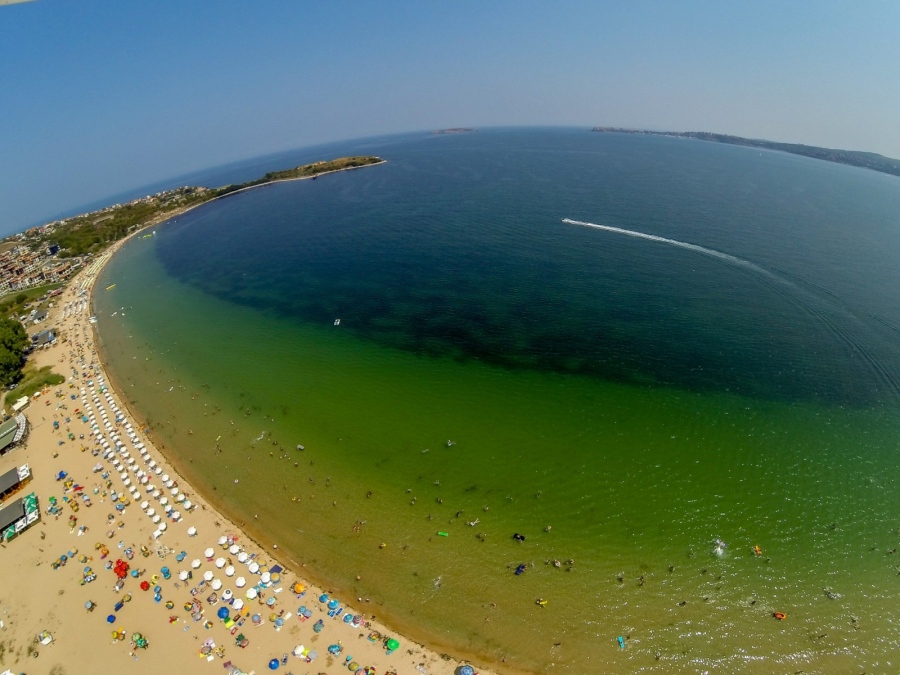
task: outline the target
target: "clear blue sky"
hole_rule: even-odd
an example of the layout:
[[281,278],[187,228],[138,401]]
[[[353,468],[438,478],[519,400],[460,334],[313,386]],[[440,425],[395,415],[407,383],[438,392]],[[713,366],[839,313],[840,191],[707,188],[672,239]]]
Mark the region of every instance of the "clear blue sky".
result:
[[39,0],[0,8],[0,234],[18,231],[63,211],[157,181],[236,160],[317,143],[387,133],[455,126],[551,125],[611,125],[674,130],[701,130],[900,155],[900,2],[667,2],[387,1],[376,2],[187,0],[140,2]]

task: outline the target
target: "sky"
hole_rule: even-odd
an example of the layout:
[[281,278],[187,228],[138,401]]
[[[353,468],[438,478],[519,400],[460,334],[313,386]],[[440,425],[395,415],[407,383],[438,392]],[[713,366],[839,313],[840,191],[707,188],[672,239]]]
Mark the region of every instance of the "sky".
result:
[[275,152],[346,139],[455,126],[604,125],[663,130],[703,131],[874,152],[900,158],[900,1],[691,2],[503,1],[304,2],[264,0],[157,0],[153,2],[40,0],[0,6],[0,235],[17,232],[85,204],[202,169]]

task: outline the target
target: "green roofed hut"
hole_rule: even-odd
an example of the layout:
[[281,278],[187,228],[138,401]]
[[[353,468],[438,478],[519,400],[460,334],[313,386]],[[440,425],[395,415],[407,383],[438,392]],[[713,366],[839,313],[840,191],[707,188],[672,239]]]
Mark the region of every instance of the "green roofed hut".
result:
[[17,535],[39,520],[39,510],[36,495],[32,493],[12,502],[0,509],[0,541],[9,541]]
[[0,456],[13,449],[16,445],[24,439],[27,433],[28,425],[27,419],[24,414],[20,413],[18,415],[0,424]]

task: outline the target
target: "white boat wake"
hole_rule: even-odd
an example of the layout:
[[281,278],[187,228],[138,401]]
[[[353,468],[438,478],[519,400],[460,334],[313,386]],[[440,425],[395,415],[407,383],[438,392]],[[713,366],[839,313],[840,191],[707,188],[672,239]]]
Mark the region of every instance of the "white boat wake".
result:
[[723,252],[690,243],[654,235],[611,226],[573,220],[565,217],[562,222],[567,224],[593,228],[651,241],[667,244],[716,258],[747,269],[783,284],[794,286],[790,282],[751,262]]

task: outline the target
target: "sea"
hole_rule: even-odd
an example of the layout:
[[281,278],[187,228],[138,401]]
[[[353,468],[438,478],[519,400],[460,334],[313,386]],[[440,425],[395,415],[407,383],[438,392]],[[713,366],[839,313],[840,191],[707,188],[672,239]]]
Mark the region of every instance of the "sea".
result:
[[[900,179],[874,172],[782,153],[669,137],[594,132],[572,128],[504,128],[445,135],[414,133],[303,149],[214,170],[196,181],[218,186],[307,162],[353,154],[378,154],[384,165],[258,188],[201,206],[129,241],[102,271],[93,300],[103,357],[120,391],[188,481],[264,545],[276,545],[291,567],[325,586],[357,612],[383,620],[400,635],[507,673],[829,673],[896,672],[900,667],[900,409]],[[326,629],[336,639],[350,639],[338,623]]]

